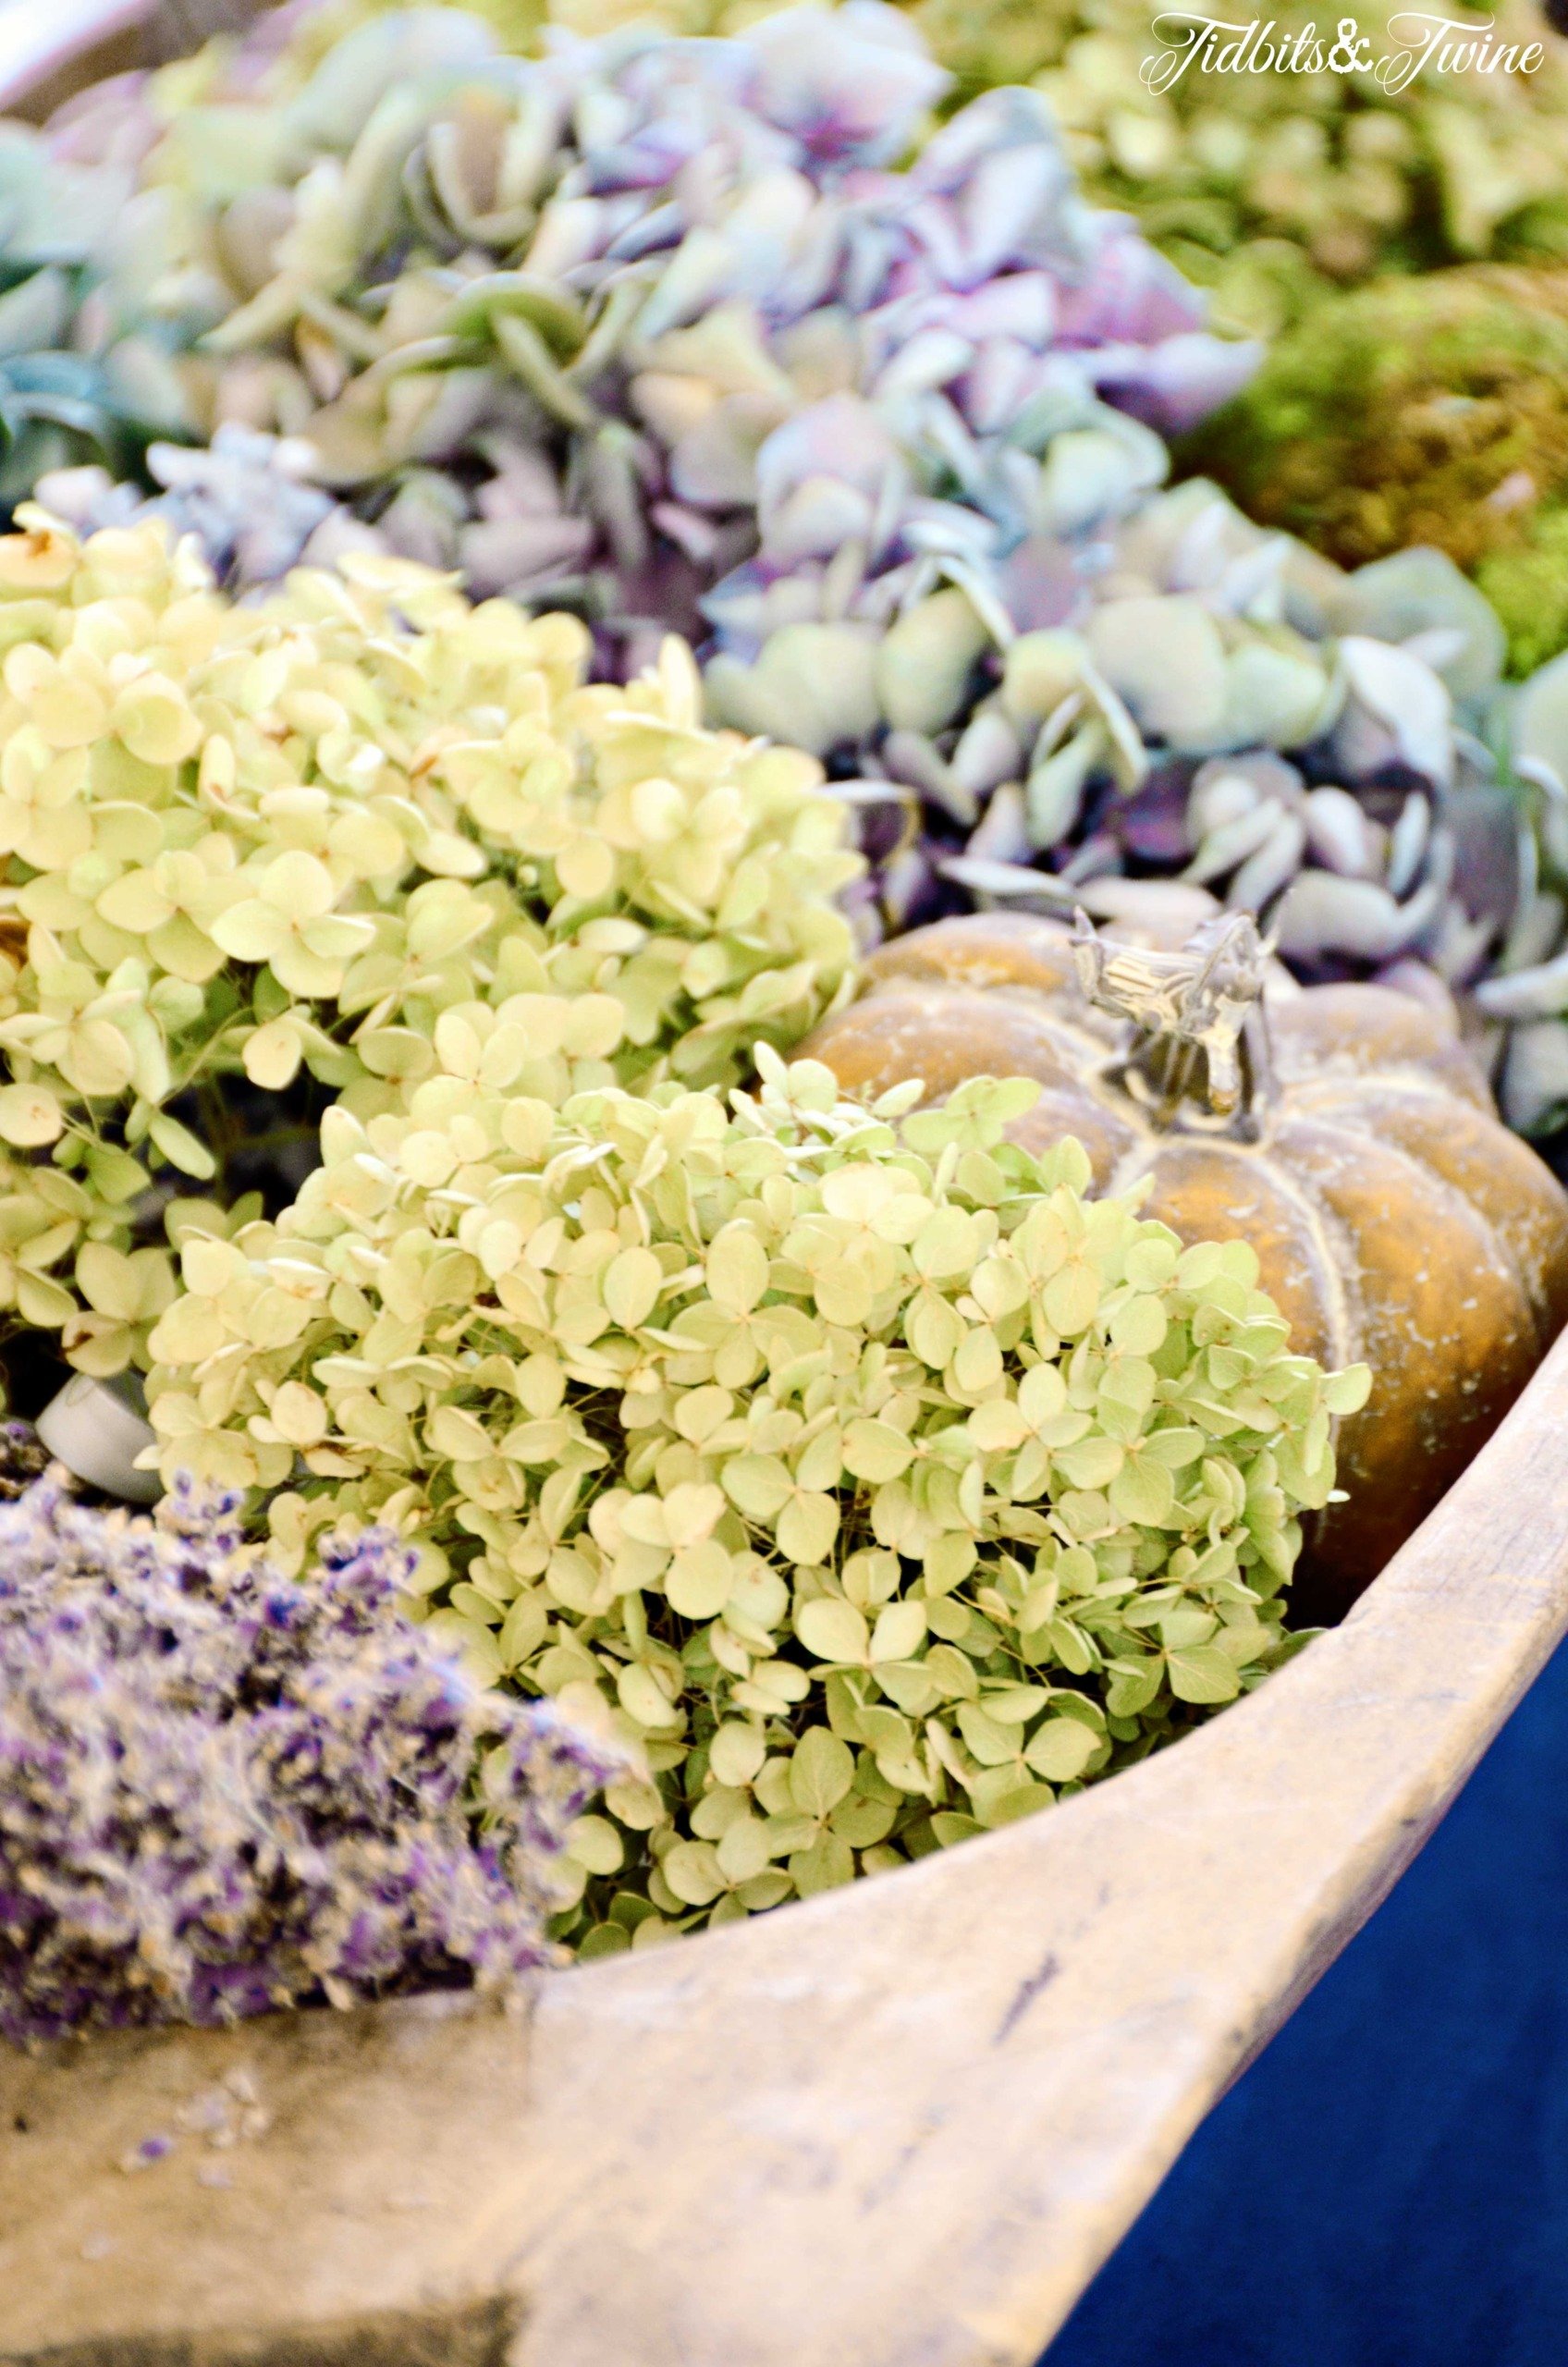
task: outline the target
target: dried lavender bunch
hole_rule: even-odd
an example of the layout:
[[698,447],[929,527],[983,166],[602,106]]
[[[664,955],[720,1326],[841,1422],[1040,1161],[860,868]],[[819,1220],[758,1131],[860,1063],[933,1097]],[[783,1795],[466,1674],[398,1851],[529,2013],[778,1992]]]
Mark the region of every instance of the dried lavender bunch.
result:
[[337,2005],[439,1982],[504,1990],[552,1956],[545,1923],[561,1898],[553,1877],[572,1821],[617,1763],[549,1709],[482,1694],[397,1605],[411,1558],[384,1528],[327,1541],[300,1583],[285,1578],[241,1544],[235,1495],[178,1486],[151,1521],[80,1506],[52,1475],[0,1510],[0,2034],[23,2042],[82,2027],[187,2019],[203,2024],[323,1998]]

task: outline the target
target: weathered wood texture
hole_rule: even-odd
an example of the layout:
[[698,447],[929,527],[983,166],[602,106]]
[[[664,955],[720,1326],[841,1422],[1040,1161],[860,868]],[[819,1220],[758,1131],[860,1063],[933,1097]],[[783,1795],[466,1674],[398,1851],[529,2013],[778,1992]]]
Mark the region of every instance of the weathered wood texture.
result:
[[212,34],[236,30],[259,10],[254,0],[0,0],[0,109],[42,121],[56,105],[94,80],[192,50]]
[[[449,2360],[572,2367],[1028,2367],[1213,2101],[1390,1887],[1568,1624],[1568,1338],[1563,1339],[1497,1437],[1351,1615],[1259,1692],[1170,1752],[1043,1816],[898,1873],[697,1942],[548,1978],[528,2021],[430,2005],[94,2043],[0,2069],[0,2359],[72,2367],[214,2367],[244,2361],[414,2367],[444,2324]],[[170,2129],[177,2105],[237,2062],[250,2066],[276,2123],[263,2141],[229,2155],[231,2189],[198,2184],[199,2144],[135,2177],[115,2165],[141,2138]],[[517,2304],[516,2337],[483,2305]]]

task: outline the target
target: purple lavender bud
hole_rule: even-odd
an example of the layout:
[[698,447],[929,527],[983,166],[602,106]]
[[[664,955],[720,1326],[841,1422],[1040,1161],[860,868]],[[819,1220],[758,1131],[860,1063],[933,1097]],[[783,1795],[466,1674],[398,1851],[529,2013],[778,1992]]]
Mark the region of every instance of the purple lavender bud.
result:
[[[553,1956],[545,1926],[556,1902],[550,1874],[574,1817],[615,1770],[614,1754],[588,1742],[553,1710],[482,1694],[397,1607],[410,1555],[384,1530],[328,1540],[301,1582],[288,1581],[238,1539],[234,1497],[177,1484],[151,1520],[81,1507],[51,1474],[0,1508],[0,2034],[23,2042],[81,2027],[182,2019],[209,2023],[325,1997],[338,2003],[436,1983],[506,1988]],[[480,1832],[474,1776],[482,1748],[490,1753]]]

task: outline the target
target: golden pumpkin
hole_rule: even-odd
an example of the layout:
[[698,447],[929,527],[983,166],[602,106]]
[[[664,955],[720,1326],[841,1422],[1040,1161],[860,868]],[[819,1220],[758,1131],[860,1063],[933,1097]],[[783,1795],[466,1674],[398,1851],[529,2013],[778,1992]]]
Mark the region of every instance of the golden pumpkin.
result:
[[1120,926],[1134,950],[1034,916],[984,913],[941,922],[893,941],[869,959],[863,999],[823,1024],[802,1050],[829,1065],[849,1092],[870,1095],[918,1076],[935,1101],[977,1074],[1037,1078],[1042,1097],[1013,1131],[1033,1147],[1071,1134],[1084,1145],[1101,1191],[1152,1178],[1146,1209],[1188,1240],[1243,1235],[1258,1252],[1262,1283],[1292,1322],[1294,1345],[1333,1367],[1365,1359],[1375,1376],[1367,1406],[1341,1426],[1338,1472],[1348,1500],[1321,1514],[1305,1551],[1296,1599],[1310,1617],[1338,1616],[1436,1502],[1509,1408],[1568,1314],[1568,1196],[1535,1152],[1505,1129],[1452,1020],[1407,996],[1372,985],[1331,985],[1263,997],[1267,966],[1250,920],[1213,920],[1178,954],[1156,918]]

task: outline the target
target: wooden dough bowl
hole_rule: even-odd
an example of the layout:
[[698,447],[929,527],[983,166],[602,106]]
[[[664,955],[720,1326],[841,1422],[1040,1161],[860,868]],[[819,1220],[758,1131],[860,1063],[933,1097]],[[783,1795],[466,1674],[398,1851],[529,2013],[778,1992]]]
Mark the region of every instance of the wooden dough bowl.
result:
[[[56,2367],[1029,2367],[1208,2108],[1386,1893],[1568,1625],[1568,1335],[1482,1453],[1340,1627],[1179,1747],[1047,1813],[900,1871],[713,1936],[545,1978],[525,2019],[443,2002],[270,2019],[234,2032],[122,2036],[0,2063],[0,2361]],[[243,2067],[273,2120],[264,2138],[219,2155],[192,2137],[140,2176],[116,2165],[227,2073]]]
[[[1029,2367],[1207,2111],[1377,1904],[1430,1830],[1568,1624],[1568,1338],[1475,1462],[1337,1630],[1180,1747],[1040,1817],[886,1877],[699,1941],[548,1977],[521,2018],[450,2000],[254,2022],[229,2035],[170,2030],[0,2058],[0,2360],[43,2367]],[[243,2069],[272,2120],[265,2135],[222,2154],[184,2135],[165,2161],[135,2176],[117,2165],[147,2137],[176,2132],[181,2108]]]

